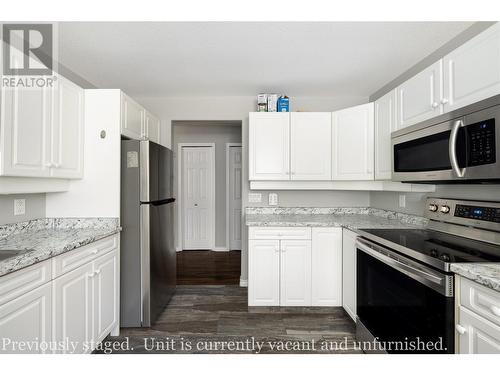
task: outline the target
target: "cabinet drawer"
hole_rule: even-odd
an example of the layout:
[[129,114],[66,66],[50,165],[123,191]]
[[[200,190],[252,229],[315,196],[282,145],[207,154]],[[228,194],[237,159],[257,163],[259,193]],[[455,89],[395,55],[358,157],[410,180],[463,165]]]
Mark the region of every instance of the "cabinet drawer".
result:
[[68,252],[54,258],[52,267],[53,269],[53,278],[57,277],[81,266],[112,250],[117,248],[118,242],[117,236],[115,235]]
[[39,263],[4,276],[0,277],[0,306],[7,302],[12,300],[50,281],[51,279],[51,260],[46,260],[46,261]]
[[500,292],[498,292],[467,279],[460,277],[460,305],[465,307],[492,322],[500,326]]
[[300,239],[307,240],[311,239],[311,227],[249,227],[249,239],[253,240],[270,239]]
[[479,316],[465,308],[460,307],[459,312],[459,322],[456,327],[458,348],[458,353],[463,354],[500,354],[500,326],[494,324],[490,321]]

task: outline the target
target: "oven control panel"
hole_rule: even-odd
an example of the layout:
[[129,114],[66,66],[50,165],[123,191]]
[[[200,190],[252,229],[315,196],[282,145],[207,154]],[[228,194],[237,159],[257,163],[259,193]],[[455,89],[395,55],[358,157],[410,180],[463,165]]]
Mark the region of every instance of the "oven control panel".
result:
[[426,217],[431,220],[444,222],[463,225],[465,226],[483,228],[500,232],[500,202],[485,202],[460,200],[437,198],[427,198],[427,204]]

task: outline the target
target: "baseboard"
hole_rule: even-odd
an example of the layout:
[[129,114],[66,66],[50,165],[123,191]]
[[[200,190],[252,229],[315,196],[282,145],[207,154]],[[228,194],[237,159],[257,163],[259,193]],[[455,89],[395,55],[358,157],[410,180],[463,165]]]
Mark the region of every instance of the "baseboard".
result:
[[226,247],[215,247],[211,250],[215,251],[226,252],[230,250]]
[[176,247],[176,252],[181,252],[182,250],[183,249],[179,246]]
[[245,279],[240,278],[240,287],[248,287],[248,281],[249,280]]

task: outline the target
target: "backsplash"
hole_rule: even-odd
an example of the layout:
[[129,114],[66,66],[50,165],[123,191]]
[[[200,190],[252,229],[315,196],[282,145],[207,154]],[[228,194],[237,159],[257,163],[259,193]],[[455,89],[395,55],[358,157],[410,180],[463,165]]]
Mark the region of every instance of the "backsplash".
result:
[[[13,195],[0,195],[0,225],[27,221],[35,219],[44,218],[46,214],[46,194],[17,194]],[[14,199],[25,199],[25,215],[14,215]]]

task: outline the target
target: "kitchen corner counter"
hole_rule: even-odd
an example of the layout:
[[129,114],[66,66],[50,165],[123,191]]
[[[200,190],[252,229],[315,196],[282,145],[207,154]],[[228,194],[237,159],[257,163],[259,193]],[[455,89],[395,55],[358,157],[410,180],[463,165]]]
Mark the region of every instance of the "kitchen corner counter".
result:
[[397,228],[422,227],[426,225],[427,219],[417,216],[398,213],[384,210],[369,208],[283,208],[279,207],[273,208],[266,207],[262,208],[252,207],[246,209],[246,226],[253,226],[299,227],[307,226],[312,227],[343,227],[353,230],[375,228]]
[[0,277],[10,273],[37,263],[118,233],[120,230],[118,218],[48,218],[13,224],[0,225],[0,255],[2,250],[27,250],[20,254],[0,261]]
[[500,263],[456,263],[451,265],[451,271],[459,275],[483,285],[500,292]]

